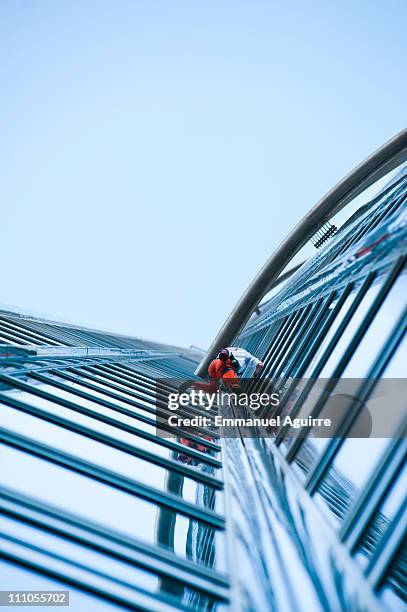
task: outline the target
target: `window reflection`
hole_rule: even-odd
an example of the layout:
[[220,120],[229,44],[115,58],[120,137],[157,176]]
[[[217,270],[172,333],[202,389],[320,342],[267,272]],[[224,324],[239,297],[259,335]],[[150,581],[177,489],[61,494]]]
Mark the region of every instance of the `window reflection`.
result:
[[[177,461],[191,466],[204,465],[202,461],[199,459],[190,455],[187,451],[188,447],[197,450],[202,453],[210,453],[209,449],[203,444],[186,438],[179,438],[179,443],[186,447],[186,452],[181,452],[175,455]],[[204,435],[203,439],[211,442],[214,440],[210,437]]]

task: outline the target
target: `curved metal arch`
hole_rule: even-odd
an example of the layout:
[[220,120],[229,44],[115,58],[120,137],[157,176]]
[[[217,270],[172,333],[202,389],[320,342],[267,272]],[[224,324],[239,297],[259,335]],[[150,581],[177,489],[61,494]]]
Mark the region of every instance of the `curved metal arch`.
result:
[[212,343],[206,355],[201,362],[195,372],[196,376],[205,376],[210,362],[221,348],[230,345],[248,320],[256,307],[267,292],[270,285],[274,283],[293,258],[323,224],[330,219],[366,189],[389,172],[397,167],[407,159],[407,128],[392,138],[357,166],[328,192],[304,217],[294,228],[284,241],[280,244],[258,273],[235,307]]

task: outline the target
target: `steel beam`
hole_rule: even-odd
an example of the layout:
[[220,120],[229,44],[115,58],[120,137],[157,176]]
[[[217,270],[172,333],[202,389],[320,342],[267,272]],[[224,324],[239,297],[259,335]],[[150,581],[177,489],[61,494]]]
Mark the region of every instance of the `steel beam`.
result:
[[211,345],[206,355],[201,362],[195,372],[197,376],[205,377],[209,363],[221,348],[232,344],[238,334],[249,319],[252,313],[266,293],[271,284],[276,281],[293,258],[315,233],[323,223],[331,218],[361,193],[374,183],[407,159],[407,128],[395,136],[360,164],[350,173],[346,176],[316,204],[294,228],[284,241],[280,244],[256,276],[231,313]]

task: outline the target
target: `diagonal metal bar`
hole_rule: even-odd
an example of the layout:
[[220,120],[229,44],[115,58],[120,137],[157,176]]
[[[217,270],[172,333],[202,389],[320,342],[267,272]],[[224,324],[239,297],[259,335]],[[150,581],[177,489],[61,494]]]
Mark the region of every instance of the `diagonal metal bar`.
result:
[[111,471],[62,451],[56,449],[49,446],[3,428],[0,432],[0,441],[4,444],[18,449],[60,466],[127,493],[168,508],[185,516],[207,523],[213,527],[220,529],[224,527],[224,518],[212,511],[198,506],[169,493],[164,493],[154,488]]
[[162,593],[151,594],[140,587],[110,576],[100,571],[90,568],[84,564],[65,558],[58,554],[47,551],[40,547],[23,541],[14,537],[0,534],[1,545],[0,550],[0,557],[28,568],[32,571],[41,573],[52,577],[102,598],[110,601],[127,609],[138,610],[147,610],[154,612],[159,607],[160,611],[173,612],[180,610],[188,610],[176,599],[170,595]]
[[[75,403],[71,401],[49,392],[39,387],[20,380],[18,378],[3,374],[0,374],[0,380],[22,390],[62,406],[120,430],[177,452],[185,452],[185,448],[182,444],[175,442],[168,438],[160,437],[149,432],[122,422]],[[221,467],[221,462],[213,457],[188,447],[188,454],[196,458],[200,461],[216,467]],[[34,374],[33,372],[32,377],[52,384],[71,393],[71,388],[41,374]],[[84,392],[79,392],[78,396],[88,399],[93,402],[106,406],[110,408],[109,402],[97,399]]]
[[[63,382],[50,376],[43,375],[41,378],[37,376],[37,371],[34,373],[30,371],[30,377],[47,382],[65,390],[101,404],[117,412],[131,417],[139,421],[155,427],[157,423],[156,420],[138,412],[127,409],[112,402],[102,400],[91,394],[84,393],[77,387],[69,385],[63,385]],[[103,389],[85,379],[75,375],[60,371],[56,371],[59,377],[73,382],[107,396],[128,404],[142,410],[144,407],[141,403],[129,398],[125,398],[116,392]],[[217,452],[220,452],[220,447],[216,444],[198,436],[184,432],[182,432],[182,437],[190,439],[204,446]],[[164,423],[160,423],[160,429],[166,429],[173,433],[177,431],[176,428],[166,427]],[[209,430],[202,430],[205,435],[209,435]],[[160,415],[160,410],[157,408],[157,414]],[[49,372],[54,374],[54,369]]]
[[[0,393],[0,402],[48,422],[106,445],[128,454],[145,460],[149,462],[180,473],[194,480],[199,481],[219,489],[223,488],[223,483],[218,479],[203,472],[189,468],[185,465],[157,455],[147,450],[135,447],[132,445],[84,426],[41,409],[30,405],[4,393]],[[182,447],[184,452],[186,448]]]

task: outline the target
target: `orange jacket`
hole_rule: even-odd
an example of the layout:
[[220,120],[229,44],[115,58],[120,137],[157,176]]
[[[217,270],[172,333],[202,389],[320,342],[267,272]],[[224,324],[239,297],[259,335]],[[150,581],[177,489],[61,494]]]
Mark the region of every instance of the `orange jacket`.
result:
[[211,393],[215,393],[218,388],[218,381],[223,380],[229,389],[239,389],[239,381],[232,363],[230,359],[225,362],[219,359],[214,359],[210,364],[208,368],[208,375],[211,380],[208,382],[198,382],[194,383],[194,388]]
[[212,378],[216,380],[223,380],[228,388],[238,388],[239,386],[238,378],[232,363],[230,359],[227,359],[226,362],[219,359],[214,359],[210,364],[208,370],[208,375]]

